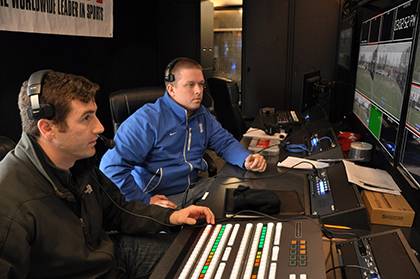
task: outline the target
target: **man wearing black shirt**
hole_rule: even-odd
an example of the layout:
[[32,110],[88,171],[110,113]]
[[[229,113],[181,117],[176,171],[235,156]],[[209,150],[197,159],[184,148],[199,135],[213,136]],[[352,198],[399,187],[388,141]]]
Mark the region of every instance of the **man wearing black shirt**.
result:
[[[214,214],[206,207],[193,206],[177,211],[152,205],[146,205],[139,202],[126,202],[115,185],[96,167],[91,158],[95,153],[95,146],[98,136],[104,129],[96,116],[95,95],[99,87],[83,77],[49,71],[42,75],[40,93],[35,96],[31,92],[26,81],[23,85],[18,99],[23,131],[22,136],[15,149],[0,162],[0,278],[32,278],[146,278],[168,244],[162,240],[163,234],[151,235],[176,225],[187,224],[195,224],[198,218],[205,218],[208,223],[214,223]],[[40,116],[33,106],[49,106]],[[109,231],[120,232],[111,238]]]

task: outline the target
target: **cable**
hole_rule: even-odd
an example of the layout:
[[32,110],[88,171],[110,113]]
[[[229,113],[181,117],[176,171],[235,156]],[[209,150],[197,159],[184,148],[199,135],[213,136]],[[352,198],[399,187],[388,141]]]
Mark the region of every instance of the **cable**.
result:
[[308,153],[309,151],[305,144],[287,144],[283,147],[285,148],[287,152],[294,153],[301,153],[305,152]]
[[229,182],[219,184],[221,185],[229,185],[239,183],[243,181],[250,180],[260,180],[265,179],[278,177],[282,176],[292,170],[297,166],[304,163],[310,164],[312,167],[314,172],[317,173],[317,169],[316,169],[315,165],[310,162],[306,161],[302,161],[298,163],[286,169],[287,170],[279,174],[267,176],[255,177],[245,177],[225,176],[217,176],[217,178],[236,178],[240,180],[241,181]]
[[350,268],[357,268],[363,270],[365,270],[370,272],[373,271],[368,268],[358,265],[338,265],[340,266],[336,266],[331,268],[326,271],[326,273],[328,273],[336,269],[341,268],[339,269]]
[[95,176],[94,178],[101,189],[105,194],[107,197],[117,208],[125,213],[126,213],[135,217],[146,219],[167,227],[177,227],[180,225],[167,224],[160,221],[152,217],[144,215],[138,214],[129,210],[126,209],[119,205],[110,195],[102,185],[97,179]]
[[277,144],[273,144],[263,148],[260,150],[259,150],[253,154],[257,154],[261,153],[261,152],[266,150],[272,147],[278,146],[281,144],[279,143]]
[[281,222],[286,222],[304,219],[309,220],[318,226],[320,226],[320,223],[315,222],[316,219],[310,217],[305,215],[293,216],[289,217],[286,219],[284,219],[272,216],[265,213],[253,210],[241,210],[232,215],[228,217],[222,218],[215,220],[218,222],[230,221],[234,219],[234,220],[238,220],[237,216],[246,213],[251,213],[258,217],[254,218],[263,217],[276,221]]

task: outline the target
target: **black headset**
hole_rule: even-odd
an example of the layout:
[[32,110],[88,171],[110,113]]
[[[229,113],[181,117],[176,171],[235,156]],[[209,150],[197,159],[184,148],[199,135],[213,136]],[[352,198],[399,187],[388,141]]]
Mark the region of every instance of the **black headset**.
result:
[[42,84],[46,74],[52,70],[40,70],[32,73],[28,80],[27,90],[27,94],[30,99],[30,108],[28,108],[28,115],[30,119],[34,120],[38,120],[42,118],[48,119],[52,119],[54,116],[54,109],[53,105],[49,104],[40,104],[40,95],[42,92]]
[[167,82],[174,82],[175,80],[175,76],[172,72],[174,68],[178,62],[184,59],[184,57],[179,57],[177,58],[176,58],[169,63],[166,68],[165,71],[164,81]]

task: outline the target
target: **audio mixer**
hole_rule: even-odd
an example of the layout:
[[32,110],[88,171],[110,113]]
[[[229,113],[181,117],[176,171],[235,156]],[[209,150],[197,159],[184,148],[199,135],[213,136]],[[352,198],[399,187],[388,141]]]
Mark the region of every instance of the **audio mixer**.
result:
[[317,220],[303,220],[283,222],[271,221],[260,221],[239,221],[207,226],[200,229],[187,228],[182,230],[156,268],[151,278],[221,278],[228,278],[232,279],[239,278],[265,278],[269,279],[280,278],[295,279],[326,278],[324,258],[322,252],[321,232]]

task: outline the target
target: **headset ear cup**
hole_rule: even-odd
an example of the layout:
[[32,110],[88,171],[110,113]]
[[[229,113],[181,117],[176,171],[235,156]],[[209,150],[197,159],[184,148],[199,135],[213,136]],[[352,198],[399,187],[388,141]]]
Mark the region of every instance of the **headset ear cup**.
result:
[[164,80],[167,82],[174,82],[175,80],[175,76],[172,72],[177,63],[183,59],[185,58],[183,57],[180,57],[173,59],[167,66],[165,71],[165,75]]
[[30,99],[30,107],[28,110],[28,115],[30,119],[37,120],[42,119],[40,118],[52,119],[54,115],[54,107],[50,104],[41,104],[40,100],[40,96],[42,93],[42,86],[43,80],[46,74],[52,70],[41,70],[36,72],[32,73],[28,80],[27,90],[27,94]]
[[37,120],[42,119],[40,118],[51,119],[54,117],[55,113],[54,107],[50,104],[41,104],[39,110],[33,110],[32,108],[28,108],[27,112],[30,119]]

